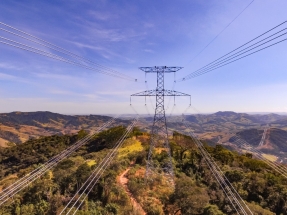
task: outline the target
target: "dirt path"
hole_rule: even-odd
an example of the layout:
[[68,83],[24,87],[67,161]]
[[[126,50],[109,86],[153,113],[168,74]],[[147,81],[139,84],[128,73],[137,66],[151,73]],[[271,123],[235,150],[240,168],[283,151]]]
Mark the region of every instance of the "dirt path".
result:
[[128,178],[126,176],[127,173],[130,169],[130,167],[127,169],[119,176],[118,181],[124,189],[127,194],[128,195],[133,206],[134,211],[136,215],[146,215],[146,213],[141,206],[136,200],[133,196],[131,192],[130,191],[127,186],[128,180]]

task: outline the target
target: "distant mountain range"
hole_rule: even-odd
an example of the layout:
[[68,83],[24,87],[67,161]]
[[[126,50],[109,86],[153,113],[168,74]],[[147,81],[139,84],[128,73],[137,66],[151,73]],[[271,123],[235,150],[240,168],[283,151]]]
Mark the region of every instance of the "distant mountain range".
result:
[[[287,115],[269,114],[254,114],[254,115],[243,113],[237,113],[229,111],[223,112],[218,112],[211,114],[203,114],[185,115],[185,121],[194,131],[196,133],[200,134],[208,132],[220,132],[224,131],[231,132],[235,133],[241,130],[247,129],[265,127],[263,126],[269,125],[273,127],[285,129],[287,128]],[[176,127],[181,126],[185,123],[179,121],[179,116],[168,117],[168,123],[169,127],[174,128],[178,128]]]
[[[199,138],[207,140],[212,144],[221,144],[234,149],[239,150],[238,146],[231,139],[236,135],[247,142],[258,150],[260,150],[264,153],[270,154],[276,156],[278,160],[283,161],[287,163],[287,115],[271,114],[253,114],[239,113],[228,111],[224,112],[218,112],[211,114],[202,114],[186,115],[184,123],[179,116],[173,116],[168,118],[168,127],[177,130],[183,130],[187,131],[191,129]],[[268,128],[264,142],[262,146],[259,146],[265,128]]]
[[[233,145],[235,144],[230,140],[235,134],[257,148],[262,136],[264,128],[268,125],[269,127],[264,146],[259,149],[277,155],[281,152],[287,153],[287,116],[276,114],[254,114],[238,113],[230,111],[222,111],[211,114],[202,114],[186,115],[184,122],[181,116],[175,116],[167,117],[167,124],[170,132],[174,130],[182,131],[191,129],[199,138],[207,140],[211,142],[226,145]],[[75,133],[82,129],[90,131],[95,129],[104,122],[108,121],[112,117],[97,115],[65,115],[45,111],[47,112],[20,112],[4,113],[0,114],[0,146],[6,147],[7,143],[12,144],[19,144],[31,138],[36,138],[40,136],[49,136],[55,134],[68,134]],[[150,131],[153,117],[141,117],[138,126],[147,131]],[[117,123],[127,124],[128,120],[118,120]]]
[[[7,146],[8,141],[16,144],[21,143],[31,138],[35,138],[41,136],[47,136],[55,134],[65,134],[74,133],[82,129],[91,130],[96,128],[104,122],[108,121],[111,117],[107,116],[95,115],[75,115],[75,116],[59,114],[46,111],[44,112],[38,111],[40,112],[18,112],[4,113],[0,114],[0,146]],[[117,122],[125,122],[123,119]]]
[[217,112],[213,114],[204,115],[200,114],[187,116],[187,118],[188,122],[191,118],[191,122],[197,119],[197,122],[208,123],[216,123],[231,122],[244,125],[257,124],[268,124],[266,123],[279,124],[283,122],[281,121],[287,121],[287,116],[285,115],[271,114],[264,114],[262,115],[258,114],[250,115],[252,114],[241,113],[237,113],[229,111],[224,111],[226,112]]

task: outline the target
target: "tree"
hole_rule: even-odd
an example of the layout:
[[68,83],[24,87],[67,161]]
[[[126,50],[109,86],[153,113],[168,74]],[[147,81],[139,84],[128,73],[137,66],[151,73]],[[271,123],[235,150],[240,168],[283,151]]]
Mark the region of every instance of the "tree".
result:
[[88,132],[83,129],[81,129],[78,133],[77,138],[78,140],[83,138],[88,135]]
[[203,208],[207,205],[209,201],[209,197],[207,192],[205,191],[207,190],[202,187],[196,186],[196,185],[192,179],[186,176],[181,176],[176,182],[175,192],[174,193],[172,198],[175,205],[176,204],[180,210],[182,214],[189,215],[202,214],[203,212]]
[[83,183],[84,183],[86,179],[90,176],[91,170],[91,168],[87,163],[83,163],[85,164],[80,165],[76,171],[75,173],[77,184],[78,182],[78,186],[79,186]]
[[224,215],[224,213],[220,210],[219,209],[217,206],[218,205],[208,205],[204,208],[203,215]]

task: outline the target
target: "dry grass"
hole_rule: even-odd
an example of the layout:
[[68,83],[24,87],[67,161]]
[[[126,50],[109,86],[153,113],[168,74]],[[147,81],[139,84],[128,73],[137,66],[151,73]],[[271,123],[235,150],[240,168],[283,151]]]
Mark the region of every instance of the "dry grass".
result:
[[0,147],[8,147],[7,144],[7,140],[0,138]]
[[11,184],[17,180],[18,178],[16,174],[11,174],[13,175],[10,175],[4,178],[0,181],[0,193],[2,190],[3,186],[6,186]]
[[277,156],[269,154],[262,154],[263,157],[273,162],[274,162],[279,158]]
[[53,179],[54,175],[53,177],[53,173],[50,169],[47,173],[50,180]]
[[129,153],[142,151],[144,149],[140,141],[133,139],[129,139],[125,141],[124,146],[124,147],[119,148],[119,155],[118,153],[119,158],[126,157]]
[[88,160],[86,161],[87,165],[91,166],[90,167],[96,164],[96,161],[94,160]]

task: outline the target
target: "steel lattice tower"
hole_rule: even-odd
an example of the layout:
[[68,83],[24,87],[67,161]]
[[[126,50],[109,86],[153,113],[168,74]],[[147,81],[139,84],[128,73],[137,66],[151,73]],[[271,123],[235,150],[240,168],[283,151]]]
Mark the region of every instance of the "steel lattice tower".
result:
[[[155,67],[140,67],[140,69],[146,73],[157,73],[157,86],[155,90],[148,90],[138,93],[130,95],[133,96],[156,96],[156,104],[154,118],[151,133],[150,143],[150,147],[147,160],[146,173],[146,181],[152,180],[156,174],[160,174],[165,176],[167,180],[173,184],[173,180],[174,176],[172,162],[171,152],[168,139],[168,133],[167,129],[165,113],[164,100],[165,96],[190,96],[190,95],[172,90],[168,90],[164,89],[164,73],[174,73],[183,67],[175,67],[157,66]],[[160,158],[161,162],[158,161]]]

